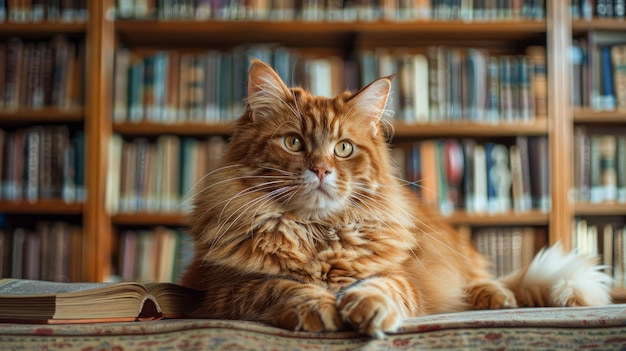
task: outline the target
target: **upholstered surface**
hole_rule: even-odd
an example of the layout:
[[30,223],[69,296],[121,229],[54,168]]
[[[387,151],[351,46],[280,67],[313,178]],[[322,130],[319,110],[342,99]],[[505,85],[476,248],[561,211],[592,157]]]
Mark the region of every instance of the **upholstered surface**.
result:
[[436,349],[503,350],[626,350],[626,304],[599,307],[523,309],[492,311],[478,311],[428,316],[408,320],[400,331],[387,336],[385,340],[373,340],[352,332],[330,333],[309,333],[288,331],[253,322],[213,320],[165,320],[145,322],[57,325],[0,324],[0,350],[7,350],[141,350],[348,350],[356,349],[371,350],[432,350]]

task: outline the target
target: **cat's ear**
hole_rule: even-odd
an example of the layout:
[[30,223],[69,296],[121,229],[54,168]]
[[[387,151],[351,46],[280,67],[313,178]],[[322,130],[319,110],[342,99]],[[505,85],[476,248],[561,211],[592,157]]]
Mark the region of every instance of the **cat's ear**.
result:
[[287,96],[291,94],[289,89],[283,82],[277,73],[267,64],[257,59],[253,59],[248,72],[248,93],[247,100],[252,111],[251,116],[253,120],[257,117],[257,113],[267,106],[275,106],[277,102],[285,101]]
[[384,77],[376,80],[356,93],[350,100],[353,113],[360,118],[364,119],[372,129],[373,136],[378,133],[378,122],[385,112],[385,108],[391,88],[391,82],[390,77]]

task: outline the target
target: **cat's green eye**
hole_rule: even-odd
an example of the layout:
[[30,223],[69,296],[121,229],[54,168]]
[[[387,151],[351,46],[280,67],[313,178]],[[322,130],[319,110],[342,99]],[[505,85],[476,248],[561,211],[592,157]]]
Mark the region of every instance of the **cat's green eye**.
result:
[[343,140],[337,143],[334,150],[335,154],[339,157],[345,158],[350,156],[353,152],[354,148],[353,144],[348,141]]
[[289,151],[296,152],[302,151],[304,148],[304,146],[299,136],[295,135],[288,135],[284,137],[284,144],[285,146]]

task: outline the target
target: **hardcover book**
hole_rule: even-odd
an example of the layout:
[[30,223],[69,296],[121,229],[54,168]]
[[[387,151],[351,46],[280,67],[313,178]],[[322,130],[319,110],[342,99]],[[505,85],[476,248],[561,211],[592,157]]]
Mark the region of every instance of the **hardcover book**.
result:
[[2,279],[0,283],[0,320],[15,322],[60,324],[65,323],[86,323],[120,321],[137,321],[185,317],[193,308],[195,302],[200,300],[201,292],[173,283],[145,283],[129,282],[107,283],[61,283],[36,280]]

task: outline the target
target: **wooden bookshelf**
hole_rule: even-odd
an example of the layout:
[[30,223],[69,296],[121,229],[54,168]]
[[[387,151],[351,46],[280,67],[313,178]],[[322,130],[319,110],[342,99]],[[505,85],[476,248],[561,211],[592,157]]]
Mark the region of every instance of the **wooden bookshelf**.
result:
[[[289,47],[339,52],[346,57],[360,48],[447,45],[459,45],[459,37],[463,37],[461,46],[477,45],[498,51],[520,53],[528,45],[560,40],[568,28],[551,39],[549,27],[563,27],[565,19],[560,18],[565,8],[565,0],[560,0],[558,5],[548,8],[552,15],[541,21],[516,20],[512,21],[475,22],[422,20],[405,22],[308,22],[302,21],[284,22],[262,21],[197,21],[121,20],[114,23],[108,36],[115,44],[142,51],[159,50],[204,50],[209,48],[228,49],[242,43],[265,43],[270,42]],[[555,123],[554,118],[562,119],[568,116],[561,111],[568,95],[564,93],[551,94],[551,107],[546,118],[535,118],[522,122],[489,124],[485,123],[457,122],[427,123],[420,124],[393,122],[393,137],[399,139],[452,137],[501,138],[513,138],[517,136],[547,136],[552,140]],[[218,124],[188,123],[163,124],[151,122],[133,123],[111,123],[110,132],[121,134],[124,138],[153,137],[164,134],[186,136],[227,135],[233,122]],[[469,214],[462,211],[456,211],[442,219],[453,225],[486,226],[537,226],[550,227],[551,232],[562,232],[561,223],[555,222],[552,213],[534,210],[526,213],[479,214]],[[176,227],[184,224],[185,215],[181,213],[120,213],[110,216],[109,224],[115,226],[157,226],[162,225]],[[558,53],[551,64],[562,64],[565,59],[564,53]],[[553,176],[551,184],[558,184]],[[548,80],[554,80],[554,76],[549,76]],[[558,206],[561,202],[552,200]],[[550,238],[556,242],[559,238]]]
[[549,243],[560,242],[569,249],[572,218],[579,215],[601,216],[605,215],[626,216],[626,204],[573,204],[570,199],[573,177],[572,163],[573,125],[622,126],[626,119],[626,112],[580,109],[574,110],[570,104],[569,46],[573,35],[581,35],[591,30],[626,31],[626,22],[608,20],[570,21],[568,0],[547,1],[546,20],[536,21],[525,20],[481,22],[422,20],[404,22],[342,22],[202,21],[114,20],[115,0],[89,1],[89,21],[82,23],[49,22],[0,24],[0,38],[19,37],[30,40],[49,38],[61,34],[73,38],[85,38],[88,44],[87,79],[85,92],[86,104],[84,108],[70,111],[48,108],[33,110],[0,111],[0,123],[9,125],[52,124],[72,123],[80,125],[86,136],[85,177],[87,198],[83,204],[66,204],[61,201],[40,201],[32,204],[0,201],[0,212],[10,215],[45,215],[66,214],[79,217],[83,222],[85,255],[85,280],[101,281],[111,274],[115,226],[147,227],[161,225],[176,227],[184,225],[184,213],[130,213],[110,215],[105,210],[110,140],[113,133],[118,133],[126,138],[159,136],[165,134],[194,137],[227,136],[233,122],[216,124],[190,123],[161,124],[157,123],[112,123],[113,55],[117,47],[125,46],[133,50],[152,51],[166,49],[197,51],[211,49],[228,49],[243,43],[271,43],[304,49],[338,52],[346,56],[364,47],[404,46],[455,45],[466,47],[478,46],[497,51],[519,53],[528,45],[547,45],[549,102],[547,118],[535,118],[527,122],[487,124],[465,122],[416,124],[395,122],[393,126],[394,137],[405,140],[444,137],[509,138],[520,136],[547,136],[550,144],[552,209],[548,212],[533,211],[520,213],[512,212],[495,215],[478,215],[457,211],[443,219],[453,225],[482,226],[537,226],[549,228]]
[[[622,105],[613,110],[598,110],[588,106],[574,108],[571,113],[571,124],[581,128],[581,132],[587,130],[587,136],[605,134],[623,134],[626,126],[626,111]],[[615,231],[620,231],[626,214],[626,204],[615,201],[606,201],[597,203],[578,201],[572,205],[572,217],[598,226],[606,224],[610,224]],[[626,32],[626,21],[614,19],[593,19],[589,20],[577,20],[571,21],[571,30],[573,38],[586,38],[588,33],[598,33],[609,32],[611,37],[616,37],[619,32]],[[626,303],[626,287],[617,287],[611,292],[615,303]],[[571,173],[578,172],[573,165],[568,168]],[[616,90],[622,88],[615,86]],[[606,43],[602,45],[614,45]],[[573,145],[578,148],[581,145]],[[614,44],[622,41],[617,40]]]
[[[84,202],[67,202],[60,198],[49,198],[40,193],[41,197],[33,201],[0,199],[0,212],[6,225],[26,226],[30,231],[42,221],[70,223],[74,225],[80,223],[85,229],[87,209],[92,198],[88,196]],[[23,91],[19,91],[16,95],[20,96],[19,107],[10,109],[0,108],[0,125],[8,134],[16,130],[28,130],[34,126],[43,126],[43,130],[49,127],[68,126],[68,131],[74,136],[77,132],[82,132],[87,140],[93,139],[91,135],[85,131],[87,116],[86,109],[82,107],[71,108],[60,108],[48,105],[36,108],[30,108],[21,100]],[[0,41],[6,43],[13,38],[17,38],[23,43],[50,43],[57,38],[66,38],[68,43],[73,43],[76,49],[74,54],[78,54],[79,43],[85,40],[91,34],[86,21],[69,21],[46,20],[34,22],[15,23],[8,21],[0,23]],[[70,261],[84,267],[93,266],[91,254],[83,256],[77,253]],[[85,270],[84,274],[73,278],[83,280],[94,280],[95,275],[91,272]],[[6,71],[8,64],[8,45],[5,45],[2,69]],[[82,240],[85,245],[93,240],[87,231],[83,229]],[[22,75],[19,79],[35,79],[38,77],[30,72],[28,77]],[[89,90],[91,86],[87,82],[84,87]],[[29,66],[23,66],[32,70],[34,63]],[[84,169],[87,175],[90,170]],[[43,81],[43,77],[39,77],[39,81]],[[14,72],[19,75],[23,72]]]

